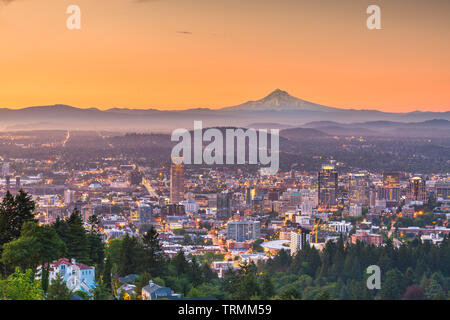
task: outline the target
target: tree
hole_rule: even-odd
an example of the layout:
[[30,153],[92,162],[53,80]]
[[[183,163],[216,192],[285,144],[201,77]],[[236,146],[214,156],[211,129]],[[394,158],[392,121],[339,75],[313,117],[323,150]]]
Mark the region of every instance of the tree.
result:
[[138,274],[142,273],[145,269],[145,251],[142,245],[136,237],[129,237],[127,234],[122,240],[120,250],[118,268],[118,272],[121,276],[125,276],[131,274]]
[[82,263],[89,264],[92,262],[89,256],[89,244],[80,214],[78,210],[74,208],[74,210],[66,222],[67,224],[67,232],[66,236],[67,242],[66,242],[68,258],[74,258]]
[[324,290],[324,291],[321,292],[315,296],[315,300],[330,300],[330,296],[328,292]]
[[105,256],[104,247],[101,237],[96,233],[92,233],[92,232],[87,235],[87,241],[89,249],[89,258],[96,267],[98,272],[102,272],[103,271],[104,263],[104,254]]
[[262,298],[264,299],[268,299],[272,297],[275,293],[274,287],[269,275],[268,274],[264,274],[262,280]]
[[99,228],[99,224],[100,222],[97,216],[97,215],[93,214],[95,215],[91,215],[88,219],[88,224],[90,224],[91,229],[91,233],[96,232],[97,232]]
[[180,250],[174,257],[172,260],[172,264],[175,266],[177,273],[182,274],[187,273],[189,265],[182,250]]
[[106,259],[103,271],[103,276],[102,278],[106,289],[110,289],[109,290],[111,294],[112,284],[111,280],[112,270],[112,264],[110,256],[108,255],[106,258]]
[[39,265],[44,265],[56,259],[61,258],[65,250],[65,245],[59,237],[54,229],[48,226],[39,226],[35,221],[28,221],[24,223],[21,236],[17,239],[5,244],[2,256],[2,262],[8,265],[14,266],[18,266],[24,269],[29,268],[35,269]]
[[73,295],[72,293],[67,286],[62,277],[59,273],[55,279],[51,282],[48,288],[47,297],[46,295],[46,300],[71,300]]
[[158,234],[155,228],[152,225],[149,230],[144,234],[143,239],[143,243],[146,254],[147,271],[154,276],[157,276],[161,271],[164,260],[163,252],[158,238]]
[[146,272],[144,272],[137,278],[135,282],[136,288],[136,293],[138,296],[141,295],[142,291],[142,288],[149,284],[150,280],[152,279],[150,274]]
[[27,269],[25,273],[20,273],[20,268],[16,268],[15,272],[9,276],[8,276],[7,280],[0,281],[0,300],[43,300],[43,292],[40,281],[34,279],[34,273],[31,269]]
[[403,292],[405,291],[403,275],[398,269],[392,269],[386,273],[385,281],[383,283],[380,291],[380,295],[382,299],[387,300],[395,300],[400,299]]
[[108,288],[106,286],[102,279],[100,279],[97,286],[94,290],[94,300],[112,300],[113,298],[111,294],[111,290]]
[[421,288],[417,285],[412,285],[407,288],[402,298],[402,300],[426,300],[426,298]]
[[192,287],[186,296],[188,298],[198,298],[203,297],[203,293],[198,289],[194,287]]
[[246,263],[242,264],[234,283],[233,286],[234,287],[232,292],[230,292],[233,298],[233,299],[244,300],[249,300],[253,296],[260,296],[260,289],[257,282],[256,277],[256,267],[253,262],[250,264]]
[[290,287],[288,288],[282,292],[282,294],[278,297],[282,300],[296,300],[301,298],[301,294],[293,287]]
[[27,193],[21,189],[15,197],[8,191],[0,204],[0,246],[13,240],[19,238],[23,224],[27,221],[35,221],[35,213],[34,215],[35,204]]

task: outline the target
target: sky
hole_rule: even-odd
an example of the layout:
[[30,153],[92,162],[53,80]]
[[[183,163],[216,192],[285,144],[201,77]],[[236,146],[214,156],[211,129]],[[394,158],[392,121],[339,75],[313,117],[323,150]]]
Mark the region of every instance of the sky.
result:
[[[278,87],[294,96],[316,103],[340,108],[373,109],[392,112],[425,111],[450,111],[450,0],[181,0],[0,0],[0,108],[19,108],[40,105],[65,104],[83,108],[145,108],[180,109],[201,107],[220,108],[262,98]],[[81,30],[66,29],[67,7],[73,3],[81,7]],[[371,3],[381,7],[381,30],[368,30],[366,9]]]

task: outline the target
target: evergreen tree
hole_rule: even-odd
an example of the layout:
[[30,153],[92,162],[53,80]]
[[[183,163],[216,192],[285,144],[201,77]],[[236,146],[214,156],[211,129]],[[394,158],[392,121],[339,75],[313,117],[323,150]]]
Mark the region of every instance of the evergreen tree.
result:
[[73,295],[72,293],[67,286],[62,277],[59,273],[55,279],[51,282],[48,288],[47,297],[46,295],[46,300],[71,300]]
[[14,197],[8,190],[0,204],[0,247],[5,244],[15,239],[19,238],[23,224],[28,221],[35,221],[35,204],[31,197],[27,193],[22,190]]
[[89,242],[86,235],[86,231],[84,228],[81,216],[78,210],[74,208],[74,210],[70,216],[67,220],[67,232],[66,236],[67,242],[67,252],[68,258],[74,258],[78,261],[85,264],[91,264],[92,262],[89,256],[90,249],[89,248]]
[[94,300],[112,300],[113,298],[112,294],[111,296],[111,291],[110,289],[106,287],[105,283],[104,283],[101,278],[97,286],[94,290],[93,295]]
[[106,289],[110,289],[109,290],[111,293],[112,285],[111,278],[112,268],[112,264],[111,259],[108,254],[105,262],[103,272],[103,276],[102,278]]
[[383,300],[397,300],[401,298],[403,293],[405,292],[405,288],[403,276],[401,272],[397,269],[392,269],[386,273],[385,279],[383,283],[380,291],[380,295]]
[[268,274],[264,274],[262,278],[262,291],[261,295],[263,299],[268,299],[272,297],[275,293],[274,287],[269,275]]
[[149,230],[144,234],[143,238],[143,242],[144,248],[146,252],[146,257],[147,271],[151,274],[155,276],[159,275],[163,267],[164,261],[164,257],[162,249],[158,238],[158,234],[155,228],[152,225]]
[[145,269],[145,251],[142,245],[136,237],[130,237],[127,235],[122,239],[119,257],[118,272],[120,276],[125,276],[131,274],[138,274],[142,273]]
[[39,264],[42,266],[41,272],[42,278],[42,288],[46,293],[48,286],[48,270],[50,262],[56,259],[61,258],[65,250],[65,246],[53,228],[46,226],[39,226],[35,221],[28,221],[24,223],[22,230],[22,234],[19,238],[4,245],[4,250],[2,256],[2,262],[10,266],[19,266],[23,268],[30,268],[35,270]]

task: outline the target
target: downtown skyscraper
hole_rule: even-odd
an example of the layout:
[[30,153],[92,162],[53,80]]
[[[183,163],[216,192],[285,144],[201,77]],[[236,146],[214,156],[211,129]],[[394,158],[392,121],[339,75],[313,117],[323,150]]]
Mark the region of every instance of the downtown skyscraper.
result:
[[326,210],[337,206],[337,196],[338,180],[338,176],[337,171],[334,164],[324,164],[318,174],[318,205],[320,209]]
[[176,204],[184,200],[185,187],[184,184],[184,163],[176,164],[172,161],[170,171],[170,202]]

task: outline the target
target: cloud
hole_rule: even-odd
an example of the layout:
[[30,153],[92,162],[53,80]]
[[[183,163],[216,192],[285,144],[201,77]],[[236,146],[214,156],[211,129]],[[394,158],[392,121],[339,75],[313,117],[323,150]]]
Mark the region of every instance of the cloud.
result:
[[194,34],[192,32],[188,31],[175,31],[178,32],[176,33],[189,35]]
[[164,0],[133,0],[134,3],[139,3],[154,2],[159,2]]

